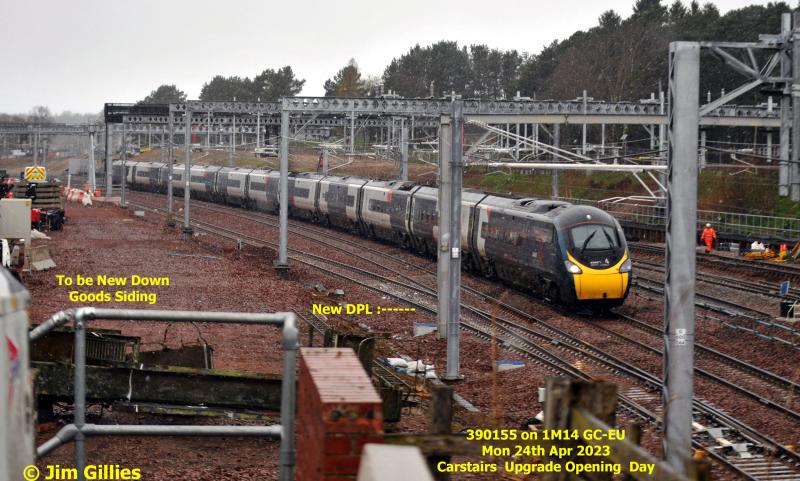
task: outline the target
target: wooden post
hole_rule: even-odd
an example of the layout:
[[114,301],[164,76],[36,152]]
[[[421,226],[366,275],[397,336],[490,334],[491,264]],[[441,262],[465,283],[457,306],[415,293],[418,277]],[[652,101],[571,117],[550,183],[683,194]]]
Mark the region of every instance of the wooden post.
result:
[[[430,426],[429,430],[431,434],[451,434],[452,427],[453,401],[453,388],[440,382],[433,383],[431,394],[431,413]],[[435,480],[440,481],[446,481],[450,479],[449,473],[440,472],[436,469],[436,465],[441,461],[450,462],[450,456],[429,456],[427,459],[428,466]]]
[[[628,425],[626,429],[626,438],[629,442],[638,446],[641,444],[642,424],[634,422]],[[624,479],[626,481],[633,481],[636,479],[628,473],[626,473]]]
[[[551,377],[546,379],[547,397],[545,402],[544,421],[544,427],[548,430],[570,430],[572,425],[570,417],[570,413],[573,408],[581,408],[609,426],[614,426],[617,385],[603,381],[592,382]],[[564,469],[559,473],[548,473],[545,479],[549,481],[564,481],[568,475]],[[612,476],[608,473],[586,473],[584,478],[592,480],[610,480]],[[564,457],[560,458],[547,456],[546,460],[555,462],[563,465],[571,459]],[[576,442],[569,441],[560,443],[565,447],[573,447],[578,446]]]
[[[569,417],[572,401],[570,386],[570,380],[566,378],[548,377],[546,380],[546,398],[544,408],[544,429],[549,431],[554,430],[561,430],[569,428]],[[545,481],[563,481],[567,478],[563,468],[560,473],[546,473],[544,477]],[[544,464],[551,461],[562,465],[568,460],[549,455],[545,457]]]
[[691,460],[689,476],[695,481],[711,481],[711,463],[708,457],[698,457]]

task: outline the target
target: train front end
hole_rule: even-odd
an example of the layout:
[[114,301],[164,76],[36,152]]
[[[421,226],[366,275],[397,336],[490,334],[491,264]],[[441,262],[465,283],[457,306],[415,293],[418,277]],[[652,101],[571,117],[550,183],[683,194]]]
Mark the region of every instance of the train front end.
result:
[[616,219],[600,209],[584,206],[573,206],[558,216],[557,227],[559,234],[559,244],[563,260],[566,279],[567,298],[574,299],[577,305],[602,310],[621,305],[629,293],[632,270],[632,264],[623,231]]

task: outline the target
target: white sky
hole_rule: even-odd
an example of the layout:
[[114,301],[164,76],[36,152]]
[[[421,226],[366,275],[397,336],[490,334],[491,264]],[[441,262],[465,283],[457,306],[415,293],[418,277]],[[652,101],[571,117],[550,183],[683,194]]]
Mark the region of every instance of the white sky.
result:
[[[202,84],[217,74],[253,77],[264,69],[291,65],[298,77],[307,79],[302,95],[323,95],[323,82],[334,75],[352,56],[365,74],[380,75],[391,59],[406,52],[413,44],[427,45],[443,39],[458,41],[459,45],[486,44],[492,47],[538,53],[544,45],[595,25],[601,13],[612,8],[624,17],[631,15],[634,0],[507,0],[501,3],[482,0],[405,0],[401,2],[383,2],[372,0],[302,0],[291,2],[258,0],[213,1],[205,0],[0,0],[0,108],[0,112],[26,113],[35,105],[47,105],[55,113],[67,110],[82,112],[99,112],[104,102],[137,102],[162,83],[175,84],[192,98],[198,98]],[[716,0],[721,12],[764,1],[742,0]]]

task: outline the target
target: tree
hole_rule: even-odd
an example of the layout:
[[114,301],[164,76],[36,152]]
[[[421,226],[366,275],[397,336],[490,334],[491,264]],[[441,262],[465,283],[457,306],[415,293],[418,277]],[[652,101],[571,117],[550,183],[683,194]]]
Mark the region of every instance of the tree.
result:
[[394,58],[386,68],[383,75],[383,82],[386,89],[396,91],[399,95],[409,97],[428,97],[433,80],[428,78],[426,53],[418,44],[410,49],[408,53],[398,58]]
[[688,10],[684,4],[679,0],[675,0],[673,4],[670,7],[669,11],[669,15],[670,21],[674,22],[679,21],[684,18],[688,14]]
[[603,29],[618,29],[622,21],[621,16],[612,9],[604,12],[599,18],[599,26]]
[[38,124],[52,122],[52,115],[50,110],[47,106],[43,106],[39,105],[32,108],[28,116],[28,121],[32,123],[36,123]]
[[383,78],[385,87],[395,91],[400,95],[410,97],[426,97],[430,95],[437,97],[448,95],[452,92],[469,95],[469,85],[471,73],[471,65],[470,54],[466,47],[460,48],[455,41],[441,41],[424,48],[417,45],[400,57],[393,59],[384,72]]
[[351,57],[346,66],[339,70],[333,78],[326,81],[324,85],[325,92],[325,96],[348,97],[360,97],[365,95],[367,90],[365,83],[362,79],[357,63]]
[[200,96],[200,100],[207,101],[230,101],[234,100],[241,101],[255,101],[257,97],[253,88],[253,81],[248,78],[241,78],[237,76],[225,77],[217,75],[209,82],[204,84],[201,90]]
[[636,0],[633,9],[634,13],[631,19],[644,18],[649,22],[661,22],[667,16],[667,7],[661,5],[661,0]]
[[253,79],[254,95],[262,101],[276,101],[283,97],[291,97],[300,93],[305,83],[305,79],[296,79],[294,73],[290,66],[285,66],[279,70],[267,69]]
[[164,84],[155,89],[146,97],[138,103],[141,104],[158,104],[181,103],[186,101],[187,96],[183,91],[178,89],[174,84],[170,85]]

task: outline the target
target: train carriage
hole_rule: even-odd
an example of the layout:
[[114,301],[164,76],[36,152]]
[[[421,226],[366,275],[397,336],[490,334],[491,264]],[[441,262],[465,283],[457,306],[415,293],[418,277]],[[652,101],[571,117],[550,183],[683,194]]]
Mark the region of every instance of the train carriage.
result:
[[476,222],[473,233],[476,252],[485,275],[497,277],[512,284],[547,295],[559,291],[559,278],[556,274],[559,270],[552,217],[565,203],[545,201],[527,198],[523,199],[513,199],[494,196],[489,196],[477,206]]
[[245,207],[247,198],[247,177],[255,169],[245,168],[239,168],[223,167],[217,173],[214,191],[215,197],[221,202]]
[[185,171],[185,166],[182,164],[174,164],[173,166],[172,187],[174,195],[183,196],[184,192],[184,184],[183,179]]
[[277,213],[279,208],[279,189],[280,173],[267,169],[257,169],[250,172],[247,176],[246,188],[247,194],[247,206],[254,209],[261,210],[273,213]]
[[407,246],[410,245],[407,225],[411,199],[414,190],[419,188],[414,183],[398,181],[371,181],[362,186],[362,196],[360,210],[360,216],[364,231],[373,237]]
[[[122,181],[122,160],[117,160],[112,163],[112,179],[114,184],[120,185]],[[126,177],[125,175],[127,185],[133,185],[133,181],[135,173],[135,169],[139,164],[138,162],[126,161],[125,164]]]
[[[159,177],[157,190],[160,192],[166,192],[168,188],[169,180],[169,164],[165,164],[159,171]],[[173,178],[175,171],[175,164],[173,164]]]
[[[432,256],[437,256],[436,246],[438,242],[438,189],[427,187],[419,187],[413,191],[407,229],[410,234],[412,245],[418,252]],[[470,240],[470,235],[474,221],[476,207],[488,194],[465,189],[462,193],[461,218],[461,250],[465,258],[469,260],[471,254],[474,249]],[[468,262],[469,267],[473,267],[474,262]]]
[[161,169],[167,164],[142,162],[141,163],[137,163],[133,177],[132,185],[134,185],[144,190],[154,192],[159,190]]
[[290,214],[294,217],[310,220],[317,220],[317,198],[319,181],[324,177],[322,175],[310,173],[301,173],[296,175],[290,174],[288,181],[288,194]]
[[438,232],[437,189],[429,187],[419,187],[412,195],[408,225],[412,247],[415,250],[419,253],[425,255],[435,256],[437,252]]
[[476,255],[475,237],[473,234],[478,217],[478,205],[490,196],[483,192],[467,189],[462,191],[461,220],[461,246],[462,266],[469,271],[483,272],[480,256]]
[[326,176],[320,180],[318,186],[319,192],[317,206],[320,222],[324,224],[347,230],[356,230],[359,222],[359,209],[362,187],[367,183],[368,179],[353,177]]
[[189,185],[193,195],[200,199],[209,200],[213,200],[217,174],[222,167],[216,166],[191,165],[190,171]]
[[136,168],[141,164],[138,162],[125,161],[125,178],[127,185],[135,185],[135,176]]

